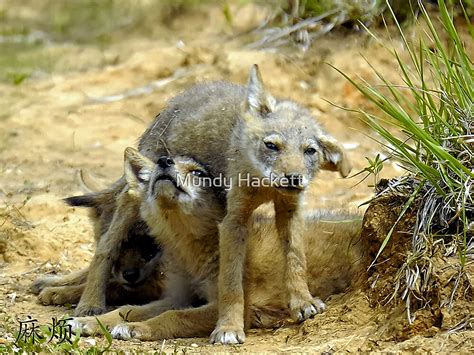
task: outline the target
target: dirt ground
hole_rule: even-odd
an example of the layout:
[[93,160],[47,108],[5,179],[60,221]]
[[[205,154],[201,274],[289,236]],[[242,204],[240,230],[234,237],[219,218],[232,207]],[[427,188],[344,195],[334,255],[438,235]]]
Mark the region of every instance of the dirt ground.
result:
[[[196,82],[215,79],[244,83],[251,64],[258,63],[270,91],[277,96],[291,98],[307,106],[348,151],[356,172],[367,166],[366,157],[373,158],[382,151],[375,135],[354,114],[330,105],[326,100],[345,106],[371,108],[326,61],[353,76],[358,75],[373,82],[376,78],[360,54],[366,57],[390,79],[397,80],[393,58],[374,41],[362,33],[335,33],[318,40],[306,54],[292,48],[264,52],[246,49],[248,37],[235,35],[255,26],[264,17],[259,8],[249,5],[235,10],[233,32],[229,29],[219,9],[211,6],[205,11],[194,11],[181,16],[163,28],[163,35],[154,39],[134,38],[101,49],[84,47],[51,48],[66,63],[74,63],[77,69],[29,79],[19,86],[0,83],[0,338],[8,339],[18,327],[17,321],[31,315],[41,323],[51,322],[51,317],[72,313],[67,308],[41,306],[28,290],[32,280],[45,273],[74,271],[86,267],[94,252],[92,228],[84,211],[67,207],[60,199],[82,192],[78,174],[80,169],[105,181],[112,181],[122,175],[123,149],[135,145],[137,139],[168,99]],[[207,338],[173,340],[149,343],[114,341],[113,349],[130,349],[199,352],[243,351],[248,352],[278,351],[303,352],[381,351],[386,352],[410,351],[423,352],[474,351],[474,331],[451,333],[444,331],[419,334],[398,342],[385,331],[383,310],[371,307],[366,295],[362,291],[350,290],[346,294],[333,296],[327,301],[328,311],[300,325],[291,325],[274,330],[251,330],[244,345],[236,347],[210,346]],[[359,178],[343,180],[331,172],[322,172],[312,187],[312,199],[307,208],[355,208],[372,196],[371,178],[357,185]],[[382,175],[388,177],[403,174],[402,170],[389,160]]]

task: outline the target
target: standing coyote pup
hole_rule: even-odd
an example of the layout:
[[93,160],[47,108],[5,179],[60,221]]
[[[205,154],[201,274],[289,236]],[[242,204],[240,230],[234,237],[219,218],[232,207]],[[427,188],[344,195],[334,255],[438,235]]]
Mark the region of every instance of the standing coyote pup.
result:
[[339,171],[344,178],[350,171],[350,166],[343,153],[332,138],[326,135],[308,111],[291,101],[278,101],[265,91],[257,66],[253,66],[250,76],[246,98],[232,134],[228,154],[232,159],[228,164],[227,177],[231,179],[231,187],[227,194],[227,213],[219,227],[219,242],[220,262],[218,288],[219,319],[215,330],[211,335],[211,342],[229,344],[243,343],[245,339],[244,328],[244,312],[243,273],[245,260],[246,240],[248,236],[247,224],[254,210],[260,205],[270,200],[274,203],[276,228],[286,256],[285,284],[290,312],[293,319],[302,321],[325,309],[325,303],[310,294],[306,280],[306,263],[301,232],[304,227],[300,209],[303,193],[318,170],[322,168]]

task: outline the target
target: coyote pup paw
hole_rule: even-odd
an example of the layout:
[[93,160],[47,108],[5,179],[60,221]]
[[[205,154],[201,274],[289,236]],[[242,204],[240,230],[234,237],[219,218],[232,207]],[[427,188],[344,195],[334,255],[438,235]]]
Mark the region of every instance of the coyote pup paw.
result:
[[135,334],[132,334],[128,324],[120,324],[116,326],[111,330],[111,334],[114,339],[129,340],[133,338]]
[[40,293],[38,297],[39,301],[44,305],[62,305],[70,302],[69,294],[59,287],[45,287]]
[[151,340],[159,340],[152,336],[151,329],[147,326],[141,323],[135,323],[126,323],[117,325],[111,330],[111,334],[114,339],[128,340],[132,339],[136,339],[144,341]]
[[55,276],[45,276],[37,278],[30,287],[30,292],[31,292],[36,295],[38,295],[41,291],[47,287],[49,287],[56,278]]
[[243,329],[236,329],[236,327],[224,326],[217,326],[215,330],[212,333],[210,337],[210,343],[215,344],[241,344],[245,342],[245,333]]
[[78,317],[72,319],[67,322],[68,325],[71,326],[71,330],[73,333],[77,331],[80,331],[81,335],[88,336],[95,335],[99,333],[99,326],[95,317]]
[[100,305],[83,305],[79,303],[75,310],[74,315],[78,317],[82,317],[89,316],[99,315],[105,312],[106,311],[105,307],[104,307]]
[[326,306],[324,302],[318,298],[314,298],[307,301],[300,300],[298,301],[294,301],[290,303],[290,308],[291,314],[293,319],[299,322],[303,322],[307,319],[314,317],[316,314],[324,312]]

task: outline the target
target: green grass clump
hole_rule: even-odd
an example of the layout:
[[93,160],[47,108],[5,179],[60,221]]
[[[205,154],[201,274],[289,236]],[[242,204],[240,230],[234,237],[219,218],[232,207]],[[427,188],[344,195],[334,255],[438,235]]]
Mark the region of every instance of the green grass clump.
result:
[[[398,86],[388,81],[374,68],[375,73],[384,85],[374,86],[362,80],[357,81],[342,73],[363,95],[379,108],[381,115],[376,115],[361,111],[368,123],[384,139],[381,143],[408,173],[407,177],[392,180],[385,192],[405,190],[407,200],[401,218],[410,205],[417,207],[417,219],[413,234],[413,250],[398,277],[396,288],[404,298],[422,297],[430,275],[430,256],[437,241],[441,240],[448,250],[455,252],[459,257],[459,269],[461,274],[474,241],[474,235],[471,228],[474,217],[474,69],[473,64],[444,0],[438,0],[440,25],[437,25],[420,2],[421,19],[426,28],[424,37],[415,45],[409,42],[399,23],[394,21],[409,56],[408,63],[403,62],[397,50],[390,50],[397,62],[404,85]],[[392,228],[379,251],[378,256],[390,241]],[[402,134],[393,134],[395,130]]]

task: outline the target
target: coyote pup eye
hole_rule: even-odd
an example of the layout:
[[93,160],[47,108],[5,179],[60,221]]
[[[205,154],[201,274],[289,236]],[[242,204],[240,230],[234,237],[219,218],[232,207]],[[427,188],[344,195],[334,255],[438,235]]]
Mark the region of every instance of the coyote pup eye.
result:
[[205,177],[207,175],[204,171],[200,170],[193,170],[189,172],[194,176],[199,177]]
[[152,250],[145,252],[142,256],[147,262],[154,258],[157,253],[157,251],[153,250]]
[[264,143],[267,148],[271,150],[278,151],[279,149],[274,143],[270,142],[266,142]]
[[305,154],[312,155],[314,155],[316,153],[316,149],[311,147],[309,149],[308,147],[305,151]]

